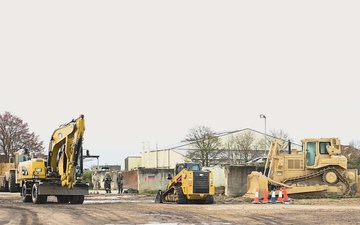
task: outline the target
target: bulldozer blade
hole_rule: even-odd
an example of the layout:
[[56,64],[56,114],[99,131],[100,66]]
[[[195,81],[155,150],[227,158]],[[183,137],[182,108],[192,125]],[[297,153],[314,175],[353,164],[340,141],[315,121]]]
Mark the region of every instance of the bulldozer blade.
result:
[[252,173],[247,176],[247,193],[242,196],[242,197],[247,198],[254,198],[257,190],[258,190],[258,194],[260,199],[264,197],[264,191],[265,189],[267,194],[268,192],[268,178],[261,173],[262,172],[253,171]]

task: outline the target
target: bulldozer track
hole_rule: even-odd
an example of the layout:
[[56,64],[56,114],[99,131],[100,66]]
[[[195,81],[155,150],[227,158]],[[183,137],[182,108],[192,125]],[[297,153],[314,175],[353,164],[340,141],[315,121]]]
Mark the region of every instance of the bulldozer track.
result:
[[[341,182],[346,186],[346,188],[343,192],[343,196],[340,196],[336,194],[332,194],[324,192],[322,192],[322,196],[320,193],[308,193],[292,194],[292,197],[299,198],[318,198],[335,196],[337,197],[348,197],[349,195],[350,190],[350,186],[349,182],[345,179],[337,169],[333,167],[326,167],[326,168],[310,174],[291,178],[283,181],[285,182],[282,182],[286,184],[291,183],[295,183],[303,181],[308,181],[313,178],[322,176],[327,172],[334,172],[338,178],[339,179],[336,183],[337,185],[340,181]],[[324,184],[330,185],[332,184],[328,184],[322,177]]]

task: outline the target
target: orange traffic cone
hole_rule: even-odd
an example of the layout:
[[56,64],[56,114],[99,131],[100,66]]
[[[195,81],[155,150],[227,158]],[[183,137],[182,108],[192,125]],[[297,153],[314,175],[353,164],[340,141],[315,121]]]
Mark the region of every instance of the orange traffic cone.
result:
[[266,188],[264,188],[264,195],[262,203],[268,203],[268,193]]
[[282,192],[283,188],[280,188],[278,196],[277,203],[283,203],[283,201]]
[[259,193],[257,188],[256,190],[254,200],[252,203],[255,204],[259,204],[260,203],[259,200]]
[[285,202],[289,202],[290,200],[287,194],[286,188],[284,185],[284,196],[283,201]]

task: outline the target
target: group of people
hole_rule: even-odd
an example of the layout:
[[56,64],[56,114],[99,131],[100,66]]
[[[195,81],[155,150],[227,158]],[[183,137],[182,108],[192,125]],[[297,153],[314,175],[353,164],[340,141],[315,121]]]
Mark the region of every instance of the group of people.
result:
[[[104,178],[103,177],[104,186],[106,193],[111,193],[111,182],[113,182],[111,175],[109,172],[106,172]],[[116,179],[118,191],[118,194],[124,193],[123,192],[124,177],[121,171],[120,170],[117,174],[117,179]],[[100,178],[98,174],[97,170],[95,170],[93,175],[92,176],[92,182],[94,186],[95,193],[99,193],[98,190],[100,187]]]

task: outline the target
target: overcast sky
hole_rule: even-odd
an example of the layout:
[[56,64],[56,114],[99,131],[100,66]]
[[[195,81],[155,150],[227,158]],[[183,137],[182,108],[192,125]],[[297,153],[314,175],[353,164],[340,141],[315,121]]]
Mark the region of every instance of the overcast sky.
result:
[[[354,1],[136,1],[0,1],[0,113],[7,111],[23,119],[47,147],[52,133],[59,125],[85,114],[86,124],[84,147],[94,155],[100,155],[100,164],[119,164],[124,166],[124,159],[129,156],[139,156],[145,142],[151,149],[160,148],[178,143],[189,133],[189,129],[201,125],[210,127],[213,131],[218,132],[249,128],[264,132],[265,121],[258,116],[265,113],[267,130],[283,130],[298,144],[302,138],[315,137],[339,137],[343,145],[360,138],[359,74],[360,70],[360,1]],[[87,164],[97,164],[95,159]]]

